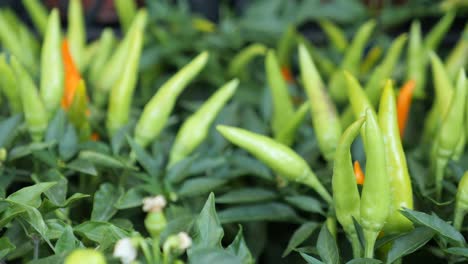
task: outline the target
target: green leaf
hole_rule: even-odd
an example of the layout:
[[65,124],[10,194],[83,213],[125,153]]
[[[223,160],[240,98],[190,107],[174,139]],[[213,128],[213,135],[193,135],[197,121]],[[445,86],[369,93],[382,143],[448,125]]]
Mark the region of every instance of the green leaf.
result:
[[148,174],[152,176],[152,177],[156,177],[157,173],[160,169],[160,164],[147,153],[144,148],[143,148],[138,144],[130,137],[127,136],[127,139],[133,152],[135,153],[137,161],[138,161]]
[[201,159],[195,161],[197,162],[192,163],[189,170],[189,175],[194,175],[204,173],[213,170],[226,164],[227,162],[226,158],[224,157],[210,157],[208,158],[204,157]]
[[316,199],[309,196],[299,195],[295,195],[297,196],[291,196],[285,197],[285,200],[290,204],[302,210],[307,212],[318,213],[324,215],[326,215],[325,214],[322,208],[322,204]]
[[468,248],[456,247],[452,247],[447,249],[444,251],[450,254],[464,257],[468,258]]
[[[78,234],[92,241],[96,242],[100,244],[104,247],[108,247],[112,245],[120,239],[130,236],[129,232],[114,225],[110,223],[104,222],[88,221],[74,227],[74,231]],[[101,249],[104,250],[105,248]]]
[[69,226],[66,226],[65,230],[57,241],[55,245],[55,251],[57,254],[62,253],[64,253],[72,250],[78,247],[79,243],[79,242],[76,238],[73,233],[73,229]]
[[223,249],[219,248],[202,248],[189,255],[188,260],[189,258],[189,263],[206,263],[227,264],[243,264],[242,259],[235,255]]
[[308,238],[310,237],[310,236],[318,226],[319,225],[315,222],[309,222],[302,224],[293,234],[289,242],[287,247],[284,251],[281,257],[285,257]]
[[76,159],[66,165],[67,168],[78,172],[94,176],[96,176],[99,174],[98,173],[94,165],[89,161],[81,159]]
[[13,148],[8,154],[8,160],[11,161],[21,158],[22,158],[31,154],[35,151],[38,151],[46,149],[51,147],[55,145],[57,143],[53,142],[46,142],[42,143],[32,143],[28,145],[18,146]]
[[251,264],[255,263],[255,262],[245,241],[242,232],[242,227],[240,226],[239,230],[234,240],[228,247],[226,250],[234,255],[235,255],[241,259],[240,263],[247,264]]
[[54,203],[47,199],[45,199],[42,206],[41,205],[41,210],[48,212],[55,210],[55,209],[64,208],[70,207],[73,203],[79,200],[90,197],[90,195],[79,193],[75,193],[64,201],[63,203]]
[[339,264],[340,262],[339,254],[338,249],[336,242],[334,238],[329,231],[326,224],[323,224],[318,238],[317,245],[317,249],[320,256],[322,260],[323,261],[328,264]]
[[300,254],[305,261],[310,264],[324,264],[324,263],[313,257],[304,253],[300,252]]
[[142,205],[142,200],[144,199],[144,195],[141,191],[136,188],[130,188],[126,193],[121,196],[115,205],[115,208],[119,209],[125,209],[137,207]]
[[203,177],[205,178],[198,178],[186,180],[179,189],[178,194],[182,197],[188,197],[202,195],[211,191],[215,190],[221,186],[223,186],[227,181],[226,179]]
[[222,223],[227,223],[247,221],[297,221],[299,218],[293,209],[287,205],[280,203],[273,202],[269,203],[250,205],[236,206],[224,210],[219,213],[219,217]]
[[39,151],[34,151],[32,152],[33,156],[33,158],[44,163],[48,166],[52,168],[57,168],[59,164],[59,161],[57,156],[50,150],[41,150]]
[[44,183],[39,183],[31,186],[25,187],[8,196],[5,200],[19,204],[31,206],[36,208],[40,206],[41,202],[40,195],[46,191],[56,184],[56,182],[42,182]]
[[244,154],[232,154],[228,159],[232,165],[232,166],[243,169],[244,170],[248,173],[268,180],[274,180],[274,178],[269,169],[264,164],[259,161]]
[[55,254],[57,255],[53,255],[43,258],[41,258],[27,263],[29,264],[51,264],[60,263],[64,263],[64,262],[66,255],[64,254]]
[[56,184],[49,189],[44,192],[47,198],[55,204],[61,204],[65,202],[68,185],[67,186],[68,181],[59,171],[55,170],[50,170],[45,173],[37,174],[32,175],[33,180],[37,183],[44,182],[56,182]]
[[22,119],[21,115],[17,113],[17,115],[12,116],[5,120],[0,123],[0,148],[3,148],[7,146],[13,139],[16,135],[16,133],[21,123]]
[[383,262],[381,261],[376,259],[364,258],[357,258],[347,262],[346,264],[379,264]]
[[127,137],[127,135],[131,133],[131,130],[132,126],[130,125],[126,125],[116,131],[113,135],[111,139],[111,145],[112,151],[114,155],[118,155],[120,151],[124,145],[126,141]]
[[93,221],[107,221],[111,219],[113,215],[117,212],[116,204],[123,194],[123,190],[119,188],[114,187],[114,184],[106,183],[101,184],[99,189],[94,195],[93,210],[92,208],[91,219]]
[[418,227],[410,232],[398,238],[394,241],[392,246],[388,254],[387,259],[387,263],[392,263],[398,259],[406,255],[411,254],[431,240],[435,233],[436,232],[427,227]]
[[16,248],[14,244],[12,244],[8,238],[9,237],[3,237],[1,238],[0,239],[0,259],[2,259],[4,258],[11,252]]
[[276,193],[272,191],[267,189],[257,188],[250,188],[247,187],[239,189],[230,191],[217,198],[216,201],[218,203],[228,204],[239,203],[245,203],[260,202],[272,200],[278,197]]
[[64,160],[68,160],[74,156],[77,153],[78,149],[78,136],[75,129],[72,124],[68,124],[66,128],[64,136],[63,136],[59,142],[59,153],[62,159]]
[[192,155],[192,156],[187,157],[173,165],[167,172],[166,176],[169,181],[173,183],[178,183],[180,182],[189,176],[190,166],[191,168],[192,163],[196,160],[197,156],[196,155]]
[[52,141],[59,142],[62,138],[65,133],[67,117],[65,112],[61,109],[58,109],[56,113],[52,120],[50,121],[45,134],[45,141]]
[[[208,198],[202,210],[197,219],[193,228],[193,245],[190,249],[188,253],[190,258],[192,258],[192,255],[199,251],[203,249],[210,248],[221,248],[221,240],[224,235],[224,232],[218,217],[216,213],[215,206],[215,200],[214,195],[215,194],[211,193]],[[194,262],[197,263],[217,263],[215,262]]]
[[432,216],[422,212],[414,211],[406,208],[401,211],[403,215],[416,224],[419,225],[425,226],[433,230],[438,234],[443,237],[455,243],[459,243],[464,244],[465,240],[462,234],[459,232],[452,226],[434,214]]

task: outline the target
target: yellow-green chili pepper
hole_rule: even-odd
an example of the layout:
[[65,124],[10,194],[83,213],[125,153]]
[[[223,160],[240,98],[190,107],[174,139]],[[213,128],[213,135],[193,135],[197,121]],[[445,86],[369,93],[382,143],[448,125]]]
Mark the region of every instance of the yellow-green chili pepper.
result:
[[274,171],[288,180],[297,182],[308,186],[315,190],[322,198],[330,204],[332,204],[332,198],[328,192],[323,186],[303,158],[302,158],[290,148],[278,142],[271,138],[245,130],[238,128],[220,125],[216,128],[228,141],[244,149],[271,168]]
[[457,156],[456,153],[459,147],[460,142],[465,142],[465,132],[464,127],[465,117],[466,91],[466,78],[464,70],[460,70],[457,80],[456,88],[451,98],[450,105],[445,115],[444,116],[436,135],[435,143],[432,150],[432,163],[435,179],[436,195],[437,199],[440,199],[442,194],[442,186],[445,170],[449,160],[453,159]]
[[105,264],[107,263],[105,258],[103,254],[100,252],[96,250],[88,248],[79,248],[81,249],[76,249],[71,252],[66,258],[64,263],[67,264],[78,264],[82,263],[93,264]]
[[273,134],[276,135],[280,132],[291,119],[294,113],[293,105],[288,91],[288,87],[286,82],[282,76],[280,66],[274,51],[268,51],[265,61],[265,69],[273,101],[273,115],[271,124],[272,126]]
[[15,75],[12,68],[7,63],[5,56],[5,54],[0,54],[0,84],[2,92],[4,93],[8,100],[9,105],[12,113],[17,113],[22,112],[22,106],[21,102],[20,91],[18,88]]
[[23,0],[22,2],[24,7],[25,7],[31,18],[36,28],[42,36],[43,35],[44,35],[46,30],[48,17],[47,19],[47,10],[40,1],[36,0]]
[[123,69],[122,75],[114,85],[112,89],[109,97],[108,112],[106,125],[110,136],[127,123],[130,115],[130,111],[133,94],[137,84],[138,68],[143,45],[143,28],[130,33],[132,37],[129,47],[129,52],[127,53],[125,66]]
[[328,88],[329,86],[331,97],[338,103],[343,103],[347,98],[346,93],[344,88],[345,84],[345,79],[343,75],[343,70],[349,71],[354,74],[358,73],[360,61],[366,44],[375,26],[375,22],[371,20],[362,25],[359,29],[352,41],[346,52],[342,62],[339,69],[330,77]]
[[60,105],[63,93],[64,81],[64,67],[62,62],[61,45],[61,35],[60,20],[58,10],[54,9],[49,16],[48,22],[41,53],[40,95],[49,114],[52,114]]
[[317,64],[317,66],[322,73],[326,76],[330,76],[332,74],[336,71],[336,67],[332,60],[328,57],[317,51],[317,50],[313,45],[308,39],[301,35],[297,35],[298,43],[299,43],[305,46],[309,53]]
[[456,197],[453,226],[458,230],[461,230],[463,222],[465,215],[468,211],[468,171],[466,171],[460,181],[458,185],[458,190],[456,196]]
[[240,77],[245,74],[245,70],[246,66],[252,60],[256,57],[265,55],[266,51],[267,51],[267,47],[262,44],[258,43],[253,43],[242,50],[235,56],[234,56],[229,65],[228,70],[229,75],[233,77]]
[[312,59],[303,45],[299,45],[299,59],[302,81],[310,102],[312,120],[314,129],[320,149],[326,160],[331,161],[334,159],[335,151],[342,132],[340,121],[334,104],[329,97],[325,89],[325,86],[318,72]]
[[433,140],[435,134],[439,126],[442,119],[445,115],[450,105],[450,101],[452,98],[454,88],[450,79],[441,60],[435,53],[431,52],[430,55],[432,70],[433,80],[435,92],[435,96],[434,102],[430,111],[427,117],[426,117],[422,140],[423,144],[430,144]]
[[413,209],[413,199],[411,182],[407,166],[406,159],[401,141],[397,118],[396,101],[392,83],[389,79],[385,86],[381,99],[379,108],[378,119],[385,146],[386,168],[390,182],[391,194],[391,204],[390,213],[384,228],[384,232],[389,234],[396,233],[401,233],[409,231],[412,227],[412,222],[402,215],[400,211],[403,207]]
[[361,194],[360,221],[363,230],[363,234],[366,242],[365,249],[365,258],[372,258],[376,239],[378,235],[383,228],[389,214],[391,202],[390,189],[390,183],[387,172],[386,167],[385,146],[383,137],[373,111],[369,107],[366,111],[366,121],[363,127],[365,131],[364,137],[364,147],[366,155],[366,176]]
[[275,135],[275,140],[288,146],[292,145],[294,142],[296,133],[302,122],[306,116],[307,113],[309,109],[309,102],[304,102],[293,115],[292,117],[286,124],[278,133],[279,134]]
[[42,140],[44,134],[47,128],[48,122],[48,114],[42,101],[38,93],[36,86],[33,81],[31,77],[21,64],[17,60],[14,56],[11,60],[13,70],[14,70],[20,93],[23,109],[24,114],[28,129],[30,133],[33,140],[37,142]]
[[337,51],[342,52],[348,47],[348,41],[345,34],[342,29],[341,29],[331,21],[329,20],[323,19],[325,20],[319,20],[319,24],[322,29],[327,36],[333,46]]
[[333,167],[333,173],[332,184],[334,205],[337,219],[342,226],[346,234],[352,245],[353,255],[356,258],[360,257],[361,253],[361,247],[354,223],[353,218],[358,222],[360,218],[360,197],[355,178],[354,173],[350,150],[352,144],[354,140],[358,135],[361,128],[365,121],[365,117],[361,117],[347,128],[341,137],[337,147]]
[[379,46],[374,46],[367,54],[360,66],[360,74],[363,75],[367,74],[375,65],[380,58],[383,52],[382,48]]
[[131,25],[132,21],[136,15],[137,11],[137,7],[135,1],[121,0],[115,0],[114,3],[120,22],[122,28],[124,32],[127,32]]
[[201,144],[206,137],[209,129],[215,118],[222,108],[235,92],[239,83],[238,79],[234,79],[224,85],[205,102],[195,113],[188,117],[181,127],[178,132],[170,153],[169,163],[169,167],[173,165],[189,155]]
[[158,91],[145,106],[140,118],[137,123],[135,130],[135,141],[142,146],[146,146],[160,134],[166,123],[178,97],[192,79],[203,69],[207,62],[209,56],[207,52],[203,52],[180,70],[171,78],[160,87]]
[[85,82],[81,79],[76,89],[71,106],[68,110],[68,117],[71,122],[75,127],[78,132],[80,140],[85,141],[89,139],[91,134],[91,130],[87,114],[88,108],[88,99],[86,89]]
[[468,25],[467,23],[461,35],[459,40],[456,45],[451,51],[447,57],[445,62],[445,66],[449,75],[451,80],[455,80],[457,74],[460,69],[467,65],[468,61]]
[[[83,9],[81,2],[81,0],[72,0],[69,2],[68,15],[68,28],[67,37],[69,41],[70,45],[70,49],[72,56],[80,71],[84,70],[83,58],[84,54],[84,48],[86,44],[86,31],[83,19],[84,18]],[[132,0],[127,2],[133,2]]]
[[[364,89],[372,105],[375,106],[377,105],[381,92],[384,86],[384,80],[390,78],[393,71],[397,63],[407,38],[406,34],[402,34],[393,41],[392,44],[388,50],[386,55],[382,62],[375,68],[365,86]],[[341,118],[341,123],[343,127],[347,126],[354,120],[354,116],[351,107],[347,107],[344,111]]]
[[454,11],[450,11],[445,14],[431,30],[426,36],[424,40],[424,44],[427,49],[436,51],[441,41],[448,30],[449,30],[452,23],[455,18],[456,14],[456,12]]
[[419,21],[414,21],[411,25],[408,48],[407,51],[407,71],[406,80],[415,80],[416,86],[414,93],[414,97],[419,98],[423,98],[425,95],[424,87],[425,85],[425,69],[426,59],[424,58],[426,55],[426,51],[424,46],[422,42],[422,36],[421,29]]
[[99,44],[98,51],[95,57],[91,62],[89,69],[89,81],[93,86],[97,83],[100,77],[100,74],[102,70],[110,56],[115,43],[115,37],[112,30],[108,28],[103,31],[99,40]]
[[133,20],[132,24],[121,43],[117,47],[115,51],[112,55],[107,61],[103,68],[99,73],[100,77],[97,82],[95,87],[94,96],[94,102],[99,106],[103,106],[107,100],[107,96],[109,92],[122,74],[126,64],[127,55],[130,51],[130,43],[132,38],[136,33],[136,31],[143,31],[147,20],[147,12],[145,9],[141,9],[137,14]]

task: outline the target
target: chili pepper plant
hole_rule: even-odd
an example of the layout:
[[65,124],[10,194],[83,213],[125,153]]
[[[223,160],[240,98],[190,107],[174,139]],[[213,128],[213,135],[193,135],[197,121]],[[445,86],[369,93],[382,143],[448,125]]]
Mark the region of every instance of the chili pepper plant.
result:
[[346,29],[326,17],[312,17],[324,33],[329,47],[320,47],[301,33],[298,22],[284,26],[284,32],[240,38],[231,32],[236,21],[227,19],[218,24],[183,12],[177,14],[197,30],[189,39],[203,38],[203,43],[188,43],[174,37],[181,23],[156,24],[173,18],[170,4],[148,1],[147,8],[138,9],[131,1],[115,1],[122,29],[120,35],[108,28],[96,39],[88,42],[81,0],[71,0],[68,9],[68,24],[63,27],[58,9],[47,10],[38,0],[22,0],[35,27],[30,28],[9,9],[0,9],[0,263],[152,263],[156,264],[209,263],[466,263],[468,258],[466,213],[468,209],[468,169],[465,143],[468,133],[468,114],[466,70],[468,63],[468,27],[458,35],[459,39],[451,49],[439,49],[444,37],[460,14],[457,3],[443,2],[444,13],[434,25],[423,31],[420,22],[414,20],[406,31],[393,38],[387,35],[377,46],[373,39],[384,26],[372,19]]

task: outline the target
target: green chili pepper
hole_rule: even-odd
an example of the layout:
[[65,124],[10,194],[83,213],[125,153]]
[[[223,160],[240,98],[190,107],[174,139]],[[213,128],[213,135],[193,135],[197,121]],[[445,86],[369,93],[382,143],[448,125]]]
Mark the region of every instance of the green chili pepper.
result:
[[436,51],[441,41],[448,30],[449,30],[452,23],[455,18],[456,14],[456,12],[454,11],[450,11],[445,14],[431,30],[426,36],[424,40],[424,44],[427,49]]
[[293,50],[295,45],[297,32],[295,26],[293,25],[289,25],[286,30],[281,37],[278,43],[277,51],[278,53],[278,60],[280,67],[284,67],[289,68],[290,64],[291,54]]
[[449,75],[451,80],[455,80],[457,74],[459,70],[465,66],[468,62],[468,25],[467,23],[461,36],[459,40],[456,45],[451,51],[447,57],[445,62],[445,66]]
[[375,117],[373,110],[368,108],[366,111],[366,122],[364,126],[365,133],[364,136],[364,147],[366,155],[366,176],[361,194],[360,223],[363,229],[363,234],[366,242],[365,253],[365,258],[372,258],[374,249],[375,241],[379,233],[383,228],[389,214],[391,202],[390,189],[390,183],[386,169],[386,163],[384,139]]
[[41,54],[41,67],[40,90],[40,94],[46,108],[51,115],[60,105],[63,93],[64,81],[64,69],[62,61],[61,46],[61,37],[60,20],[58,10],[54,9],[51,13],[48,20],[47,29],[45,33],[44,41]]
[[192,115],[184,122],[180,129],[170,152],[169,167],[173,165],[189,155],[191,153],[201,144],[208,134],[208,130],[215,118],[222,108],[235,92],[239,83],[238,79],[234,79],[223,86],[215,93]]
[[360,66],[360,67],[359,71],[360,75],[366,75],[375,65],[380,58],[383,52],[382,48],[379,46],[374,46],[367,54]]
[[317,66],[322,73],[326,76],[330,76],[332,74],[336,71],[336,67],[332,60],[331,61],[329,57],[325,56],[320,52],[316,50],[316,49],[310,41],[303,36],[302,35],[298,35],[297,37],[300,44],[304,45],[309,53],[313,59],[317,64]]
[[2,91],[5,95],[7,97],[10,108],[12,113],[17,113],[22,112],[22,107],[21,102],[20,91],[18,88],[15,75],[12,68],[7,63],[5,56],[5,54],[0,54],[0,84]]
[[331,100],[326,92],[324,84],[318,72],[312,59],[303,45],[299,45],[299,58],[302,82],[307,93],[310,103],[312,120],[314,129],[320,149],[326,160],[331,162],[334,158],[335,152],[339,140],[342,133],[342,129],[335,105]]
[[400,211],[403,207],[413,209],[413,200],[411,182],[407,166],[406,159],[401,141],[397,118],[396,100],[392,84],[392,81],[388,80],[385,86],[381,99],[379,109],[378,119],[385,146],[386,168],[390,183],[392,204],[391,205],[390,214],[384,227],[384,232],[389,233],[401,233],[409,231],[412,227],[412,222],[402,215]]
[[177,98],[193,78],[203,69],[207,62],[209,56],[207,52],[203,52],[180,70],[176,74],[160,87],[158,91],[145,106],[140,118],[137,123],[135,130],[135,141],[142,146],[146,146],[148,144],[158,136],[164,127],[175,104]]
[[0,10],[0,39],[2,46],[18,59],[28,70],[30,72],[34,74],[36,73],[38,68],[35,54],[31,53],[31,50],[28,50],[29,47],[21,41],[26,41],[20,38],[20,24],[13,24],[14,21],[9,21],[9,12],[6,10]]
[[33,81],[31,77],[28,73],[18,61],[15,57],[11,58],[12,67],[15,73],[17,83],[19,88],[21,100],[27,126],[33,140],[37,142],[42,140],[44,134],[47,128],[48,122],[48,115],[44,105],[38,93],[36,86]]
[[94,249],[80,248],[81,249],[76,249],[71,252],[66,258],[64,263],[67,264],[78,264],[82,263],[93,264],[105,264],[107,263],[105,258],[102,253]]
[[[344,73],[346,79],[347,85],[347,93],[349,97],[351,107],[353,111],[355,117],[358,118],[366,114],[366,111],[370,111],[375,119],[377,119],[376,113],[373,107],[363,89],[356,78],[348,72]],[[366,129],[362,129],[362,133],[364,138],[365,138]]]
[[[83,71],[84,68],[83,59],[84,48],[86,44],[86,31],[83,19],[84,16],[82,7],[81,0],[72,0],[69,2],[68,15],[68,20],[69,18],[67,37],[70,44],[70,49],[72,56],[80,71]],[[134,2],[132,1],[126,1],[129,2]]]
[[304,102],[293,115],[291,119],[286,124],[278,133],[275,137],[275,140],[287,146],[291,146],[294,142],[296,133],[302,122],[306,116],[307,113],[309,109],[309,102]]
[[[402,34],[392,42],[392,44],[388,50],[386,55],[382,62],[375,68],[366,84],[364,89],[372,105],[375,106],[377,105],[381,92],[384,86],[383,80],[390,78],[393,71],[397,63],[407,38],[406,34]],[[343,127],[348,126],[354,119],[353,110],[349,107],[344,110],[341,119],[341,123]]]
[[88,100],[85,83],[83,80],[80,80],[73,97],[73,101],[68,111],[69,120],[71,121],[76,128],[79,134],[80,141],[85,141],[89,139],[91,134],[91,130],[87,115],[88,107]]
[[361,117],[347,128],[341,137],[337,147],[334,162],[332,184],[334,205],[337,219],[342,226],[352,245],[353,253],[354,257],[357,258],[361,256],[361,247],[354,223],[353,218],[358,221],[360,218],[360,198],[357,186],[351,159],[350,147],[354,140],[358,135],[361,128],[365,121],[365,117]]
[[333,46],[337,51],[342,52],[348,47],[348,41],[345,34],[342,29],[341,29],[331,21],[327,20],[323,19],[325,20],[319,20],[319,24],[322,29],[327,36]]
[[266,51],[267,51],[267,47],[262,44],[258,43],[253,43],[242,50],[234,57],[229,65],[228,70],[229,75],[233,77],[239,77],[245,74],[245,69],[249,62],[256,57],[265,55]]
[[107,121],[106,123],[109,134],[111,135],[126,124],[127,125],[130,114],[130,110],[133,94],[137,83],[138,69],[141,53],[143,46],[143,28],[134,32],[133,32],[127,55],[126,63],[121,76],[112,89],[109,98]]
[[115,0],[114,3],[120,22],[122,28],[124,32],[127,32],[131,25],[132,21],[136,15],[137,11],[137,7],[135,1],[121,0]]
[[465,138],[465,130],[463,129],[465,120],[466,86],[466,78],[464,70],[460,70],[457,80],[456,88],[451,98],[450,105],[441,123],[436,136],[435,143],[432,150],[432,164],[435,177],[436,197],[440,200],[442,193],[442,186],[445,169],[449,160],[454,159],[457,153],[456,152],[460,147],[460,141],[464,142]]
[[303,158],[302,158],[290,148],[268,137],[251,132],[238,128],[220,125],[216,128],[228,141],[244,149],[261,161],[267,165],[274,171],[288,180],[294,181],[308,186],[315,190],[322,198],[330,204],[332,204],[332,199],[330,195],[317,178]]
[[353,40],[346,52],[343,60],[340,66],[340,69],[338,70],[331,76],[328,87],[329,87],[331,97],[336,101],[334,102],[343,103],[347,98],[347,97],[343,87],[345,86],[345,79],[343,75],[343,70],[349,71],[354,74],[358,73],[360,61],[366,44],[375,26],[375,22],[372,20],[367,22],[360,27]]
[[144,221],[144,223],[145,227],[150,234],[152,238],[160,240],[159,239],[159,238],[161,234],[167,225],[167,221],[165,215],[163,211],[159,211],[155,212],[149,212],[146,217]]
[[42,36],[43,35],[44,35],[46,30],[48,17],[47,19],[47,10],[40,1],[36,0],[23,0],[22,2],[24,7],[25,7],[31,18],[36,28]]
[[424,58],[426,55],[426,51],[424,46],[422,42],[422,36],[421,29],[419,21],[414,21],[411,25],[408,48],[407,53],[407,71],[406,80],[415,80],[416,86],[413,95],[416,98],[423,98],[425,95],[424,87],[425,85],[425,69],[426,59]]
[[267,76],[269,87],[270,88],[273,101],[273,107],[272,128],[274,135],[277,135],[285,126],[291,119],[294,113],[293,105],[290,99],[290,97],[287,84],[283,78],[281,72],[280,66],[274,51],[268,51],[265,61],[265,69]]
[[138,12],[133,21],[131,26],[125,36],[125,37],[117,47],[115,51],[112,55],[99,73],[100,77],[97,82],[95,87],[94,96],[94,102],[99,106],[103,106],[106,102],[108,93],[122,74],[124,69],[126,66],[127,55],[130,51],[130,43],[133,37],[137,31],[143,31],[146,23],[147,17],[147,12],[144,8]]
[[463,222],[465,216],[468,211],[468,171],[466,171],[460,181],[458,185],[458,190],[456,196],[456,197],[453,226],[458,230],[461,230]]
[[98,81],[100,77],[100,73],[102,69],[111,55],[115,42],[115,37],[113,33],[112,29],[108,28],[103,31],[99,40],[99,44],[97,53],[95,57],[91,62],[89,70],[89,80],[91,84],[95,85]]
[[435,53],[431,52],[430,56],[432,68],[433,80],[435,91],[435,97],[433,105],[425,121],[425,125],[423,133],[423,137],[422,142],[425,144],[430,144],[430,142],[433,142],[434,135],[438,128],[442,119],[445,115],[450,105],[450,100],[452,100],[452,96],[454,88],[450,79],[440,59]]

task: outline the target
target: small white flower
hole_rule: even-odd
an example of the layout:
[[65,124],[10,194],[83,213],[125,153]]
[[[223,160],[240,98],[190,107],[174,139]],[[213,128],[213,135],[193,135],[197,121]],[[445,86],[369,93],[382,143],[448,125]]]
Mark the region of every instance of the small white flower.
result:
[[143,211],[148,212],[160,212],[166,205],[166,199],[161,195],[157,195],[159,196],[152,197],[148,197],[143,199]]
[[178,234],[179,242],[180,242],[179,247],[181,250],[185,250],[191,246],[192,244],[192,240],[189,235],[185,232],[181,232]]
[[120,259],[123,264],[129,264],[136,259],[137,255],[137,251],[133,244],[131,239],[129,238],[124,238],[117,241],[117,242],[114,248],[113,256]]

